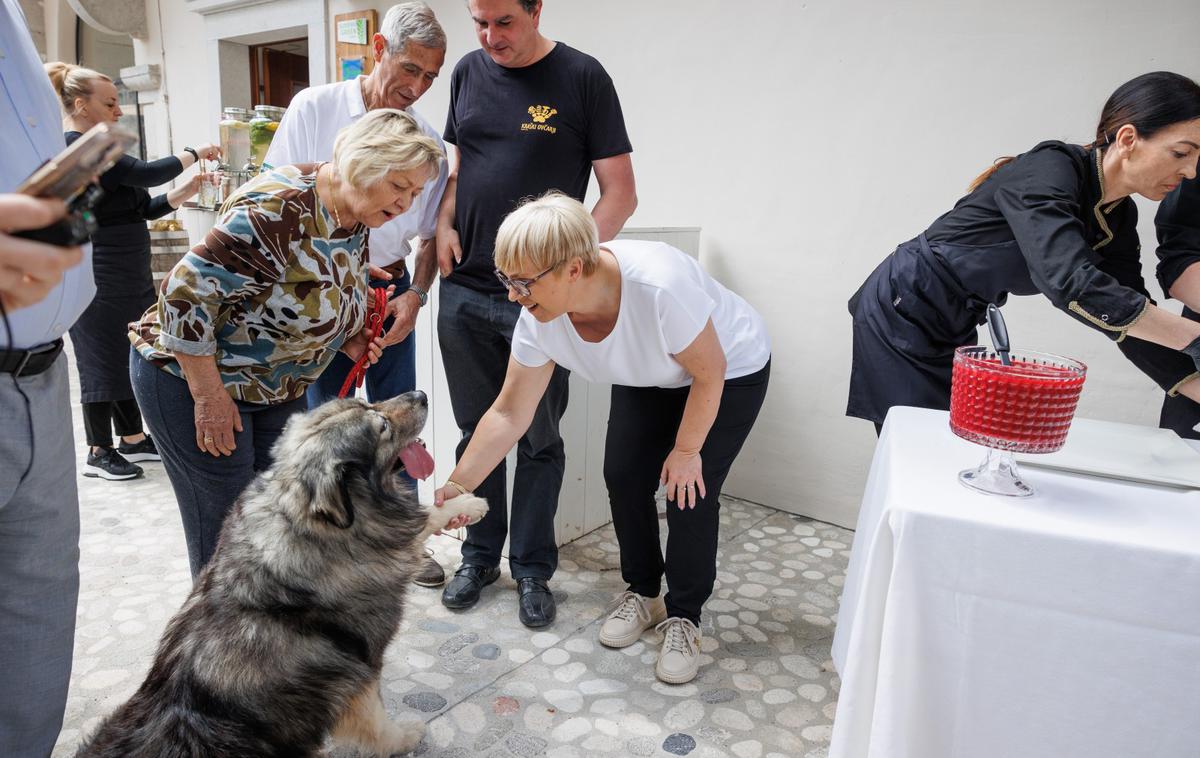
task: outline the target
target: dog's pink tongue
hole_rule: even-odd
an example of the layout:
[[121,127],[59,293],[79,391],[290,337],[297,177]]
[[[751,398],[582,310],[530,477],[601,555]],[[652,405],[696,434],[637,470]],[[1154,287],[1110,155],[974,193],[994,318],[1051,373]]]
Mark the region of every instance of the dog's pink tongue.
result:
[[423,480],[429,477],[434,472],[434,460],[420,441],[414,441],[400,451],[399,457],[408,475],[416,479]]

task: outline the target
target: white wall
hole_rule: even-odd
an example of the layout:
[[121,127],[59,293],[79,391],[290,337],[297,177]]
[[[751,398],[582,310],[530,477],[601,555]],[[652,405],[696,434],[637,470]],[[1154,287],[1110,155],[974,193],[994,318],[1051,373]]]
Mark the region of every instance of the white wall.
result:
[[[762,416],[726,487],[731,494],[852,526],[875,438],[869,423],[843,417],[850,358],[850,321],[844,303],[878,261],[952,205],[972,177],[997,156],[1017,153],[1046,138],[1088,141],[1104,98],[1122,81],[1149,70],[1169,69],[1200,78],[1195,42],[1200,6],[1195,0],[1151,0],[1134,8],[1114,0],[1037,1],[921,0],[888,3],[863,0],[760,0],[738,3],[692,0],[590,2],[546,0],[542,31],[598,57],[617,83],[633,145],[640,204],[630,226],[700,226],[702,260],[709,271],[753,303],[767,318],[775,344],[773,386]],[[1108,340],[1055,311],[1042,298],[1018,298],[1006,308],[1014,343],[1078,356],[1091,366],[1081,413],[1092,417],[1154,424],[1160,393],[1127,364]],[[175,144],[215,138],[215,115],[206,104],[203,41],[179,0],[162,0]],[[477,45],[463,0],[433,0],[451,42],[444,74],[416,107],[435,124],[443,123],[453,62]],[[326,16],[373,6],[382,14],[389,4],[328,0]],[[1144,249],[1152,260],[1153,225],[1144,224]],[[1154,207],[1142,204],[1147,223]]]
[[[1152,0],[1133,11],[1114,0],[1000,3],[965,0],[888,3],[863,0],[758,0],[741,4],[703,0],[572,2],[545,0],[543,32],[600,58],[618,86],[631,136],[640,202],[630,226],[700,225],[702,259],[708,270],[759,308],[769,323],[775,347],[771,393],[759,422],[725,488],[732,494],[852,526],[875,438],[869,423],[843,417],[850,360],[850,321],[844,303],[874,266],[900,242],[913,236],[954,203],[972,177],[997,156],[1018,153],[1045,138],[1088,141],[1104,99],[1119,83],[1148,70],[1169,69],[1200,77],[1194,34],[1200,11],[1194,0]],[[1080,414],[1153,425],[1160,396],[1151,382],[1129,366],[1107,339],[1053,310],[1043,298],[1014,298],[1006,309],[1014,342],[1080,357],[1092,367]],[[462,0],[432,2],[450,38],[447,69],[417,107],[437,125],[444,120],[452,62],[477,44]],[[1153,228],[1145,223],[1144,248],[1152,260]],[[353,6],[332,0],[330,17]],[[1147,223],[1154,205],[1142,204]]]

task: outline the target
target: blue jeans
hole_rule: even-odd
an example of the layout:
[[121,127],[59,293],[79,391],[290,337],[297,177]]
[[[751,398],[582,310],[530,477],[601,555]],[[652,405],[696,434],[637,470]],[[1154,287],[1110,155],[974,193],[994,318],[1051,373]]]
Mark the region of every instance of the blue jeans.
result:
[[[510,567],[513,578],[550,578],[557,568],[558,552],[555,540],[554,520],[565,467],[565,453],[558,426],[568,402],[568,371],[558,366],[537,409],[532,424],[518,443],[511,524],[509,520],[505,460],[501,462],[474,491],[489,502],[489,512],[481,521],[468,527],[462,550],[462,563],[492,567],[498,566],[506,536],[509,540]],[[455,454],[461,459],[478,422],[500,393],[509,361],[512,336],[521,307],[501,294],[482,293],[442,279],[439,296],[438,335],[455,420],[463,435]]]
[[[415,389],[416,373],[415,332],[411,332],[404,340],[385,349],[379,361],[367,369],[365,380],[367,396],[372,403],[386,400]],[[354,365],[354,361],[340,351],[314,384],[309,385],[306,397],[310,410],[337,396],[347,376]],[[410,275],[406,272],[403,277],[390,281],[370,280],[370,287],[385,287],[392,283],[396,285],[394,299],[404,293],[410,285]],[[394,320],[390,318],[384,322],[385,331],[392,328]]]
[[235,433],[236,448],[231,456],[215,457],[197,447],[194,417],[194,400],[185,381],[151,364],[131,348],[130,371],[133,390],[176,496],[182,520],[192,575],[196,577],[212,556],[225,517],[242,491],[258,473],[270,467],[272,460],[271,450],[291,414],[305,411],[304,397],[272,406],[235,401],[244,430]]

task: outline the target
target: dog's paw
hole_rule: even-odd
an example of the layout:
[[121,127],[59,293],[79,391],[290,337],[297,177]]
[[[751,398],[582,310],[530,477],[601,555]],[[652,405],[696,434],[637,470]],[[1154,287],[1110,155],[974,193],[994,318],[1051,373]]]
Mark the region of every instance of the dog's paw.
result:
[[421,722],[404,722],[399,724],[389,723],[382,742],[381,755],[387,758],[391,756],[402,756],[410,753],[416,749],[421,742],[426,732],[425,724]]
[[444,501],[441,508],[435,509],[437,517],[444,525],[448,525],[457,518],[465,516],[471,524],[476,523],[484,517],[489,509],[485,499],[469,494],[460,496]]
[[452,526],[457,527],[464,524],[454,523],[457,518],[464,517],[472,524],[481,520],[488,511],[488,506],[484,499],[471,495],[461,495],[445,501],[440,507],[432,507],[428,509],[428,523],[426,529],[427,535],[440,532]]
[[469,517],[469,523],[473,524],[479,521],[485,516],[489,509],[486,500],[472,495],[464,495],[447,502],[446,505],[453,505],[457,506],[458,515],[463,515]]

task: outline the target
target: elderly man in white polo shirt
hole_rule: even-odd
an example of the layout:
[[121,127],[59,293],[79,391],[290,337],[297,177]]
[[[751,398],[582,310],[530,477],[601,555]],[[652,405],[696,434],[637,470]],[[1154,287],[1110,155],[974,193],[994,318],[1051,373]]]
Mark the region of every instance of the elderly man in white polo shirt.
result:
[[[375,65],[370,74],[356,79],[312,87],[299,92],[293,99],[275,135],[264,162],[276,166],[331,160],[337,131],[376,107],[403,109],[445,150],[440,134],[411,107],[428,90],[444,65],[447,37],[431,9],[422,2],[408,2],[391,6],[372,42]],[[437,269],[435,238],[438,208],[447,182],[447,165],[444,161],[438,175],[430,179],[409,210],[370,233],[371,286],[396,285],[385,323],[384,356],[367,371],[365,384],[370,401],[384,400],[415,389],[415,340],[412,332],[419,308],[425,304]],[[354,363],[340,354],[308,390],[308,403],[311,408],[335,397]],[[445,582],[445,573],[430,554],[414,582],[433,588]],[[421,239],[411,279],[405,263],[413,238]]]

